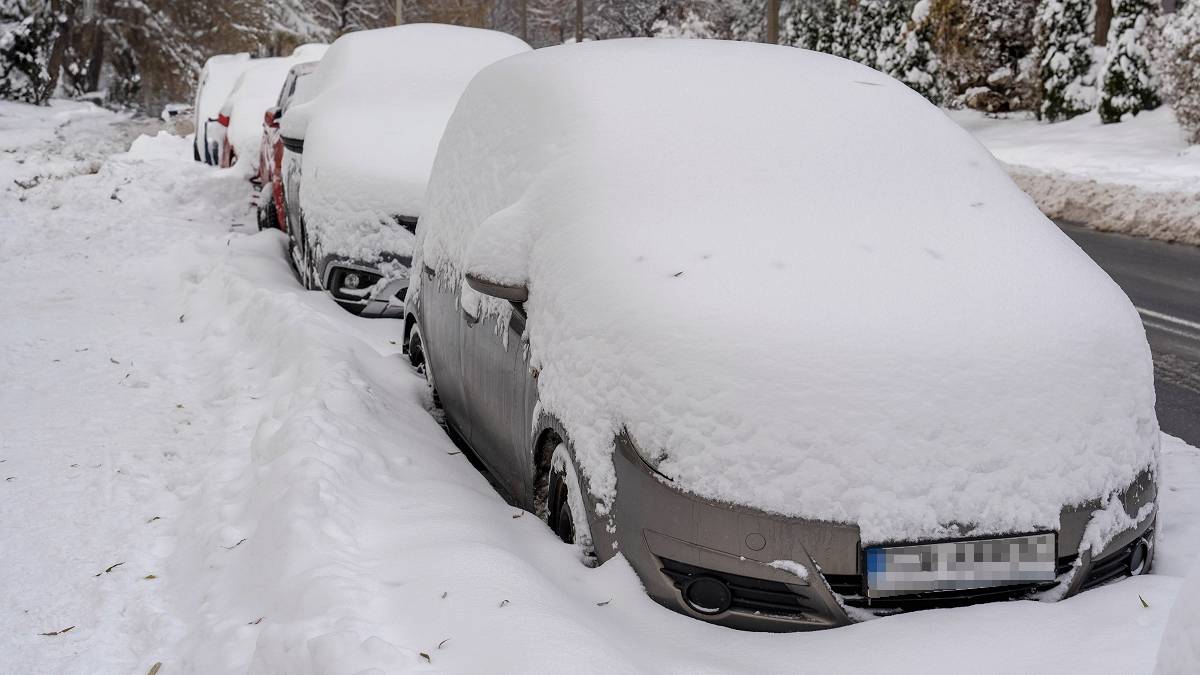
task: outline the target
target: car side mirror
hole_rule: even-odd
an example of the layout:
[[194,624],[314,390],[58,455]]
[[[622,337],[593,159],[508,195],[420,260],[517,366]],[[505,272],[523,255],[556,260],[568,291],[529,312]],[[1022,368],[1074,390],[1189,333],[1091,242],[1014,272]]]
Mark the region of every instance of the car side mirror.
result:
[[524,285],[507,285],[486,280],[469,273],[465,277],[468,285],[476,291],[484,295],[516,303],[525,303],[528,299],[528,288]]
[[282,110],[278,107],[271,107],[266,110],[264,120],[266,125],[273,128],[277,128],[279,125],[279,121],[282,115]]

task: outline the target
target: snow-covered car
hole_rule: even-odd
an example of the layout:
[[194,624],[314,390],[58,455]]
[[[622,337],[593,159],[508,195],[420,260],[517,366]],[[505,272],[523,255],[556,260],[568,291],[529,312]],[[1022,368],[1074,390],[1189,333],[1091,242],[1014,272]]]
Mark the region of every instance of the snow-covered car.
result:
[[291,56],[258,59],[242,72],[219,111],[218,120],[228,128],[220,144],[219,165],[223,167],[233,166],[241,155],[245,155],[254,164],[248,167],[249,175],[256,176],[263,122],[265,111],[275,103],[292,67],[298,64],[320,60],[328,46],[323,44],[306,44],[296,48]]
[[215,55],[207,60],[199,76],[194,107],[195,129],[193,143],[194,160],[214,165],[220,161],[220,145],[224,137],[227,121],[223,124],[218,117],[220,108],[227,98],[239,76],[253,61],[248,53]]
[[836,57],[784,47],[717,41],[618,40],[541,49],[483,69],[464,93],[440,143],[418,232],[405,327],[408,358],[428,376],[450,429],[468,445],[515,503],[544,517],[558,535],[601,563],[621,552],[656,601],[684,614],[732,627],[775,631],[833,627],[879,613],[1020,597],[1060,598],[1151,567],[1160,445],[1150,353],[1137,313],[1123,292],[1017,188],[987,151],[920,95],[879,72]]
[[285,149],[283,167],[291,257],[306,288],[327,290],[342,307],[365,316],[402,316],[415,224],[422,212],[424,192],[439,138],[462,91],[480,69],[498,60],[531,49],[523,40],[494,31],[445,25],[413,24],[346,34],[337,40],[297,96],[296,102],[280,123]]
[[276,104],[264,112],[262,135],[260,143],[257,173],[253,181],[258,185],[260,190],[257,207],[257,217],[259,229],[276,228],[287,232],[282,170],[284,148],[280,130],[280,120],[294,102],[296,89],[316,68],[317,62],[307,62],[292,66],[279,93]]

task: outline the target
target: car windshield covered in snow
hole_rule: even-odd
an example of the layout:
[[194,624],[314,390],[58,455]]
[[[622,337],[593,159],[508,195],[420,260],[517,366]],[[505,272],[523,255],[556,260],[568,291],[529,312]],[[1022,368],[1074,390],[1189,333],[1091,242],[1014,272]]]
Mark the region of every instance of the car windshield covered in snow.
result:
[[[1116,494],[1156,469],[1159,443],[1149,349],[1136,312],[1121,290],[1021,193],[986,150],[917,93],[874,70],[832,56],[756,44],[707,41],[620,40],[544,49],[491,65],[466,90],[441,143],[418,235],[422,262],[449,279],[474,279],[527,292],[525,337],[543,411],[557,417],[571,437],[578,460],[603,513],[617,498],[613,440],[626,431],[642,456],[672,487],[715,502],[741,504],[773,514],[855,525],[863,544],[1058,530],[1065,505],[1116,503]],[[463,285],[461,302],[467,314],[508,316],[510,304]]]

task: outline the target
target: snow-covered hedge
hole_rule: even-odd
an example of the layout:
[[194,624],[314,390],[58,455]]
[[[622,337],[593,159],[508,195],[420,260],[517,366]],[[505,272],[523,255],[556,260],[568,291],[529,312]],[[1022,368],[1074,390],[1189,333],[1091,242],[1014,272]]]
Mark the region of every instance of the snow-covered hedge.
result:
[[1176,118],[1191,143],[1200,143],[1200,0],[1192,0],[1165,23],[1159,50],[1158,66],[1161,73],[1163,94],[1174,109]]

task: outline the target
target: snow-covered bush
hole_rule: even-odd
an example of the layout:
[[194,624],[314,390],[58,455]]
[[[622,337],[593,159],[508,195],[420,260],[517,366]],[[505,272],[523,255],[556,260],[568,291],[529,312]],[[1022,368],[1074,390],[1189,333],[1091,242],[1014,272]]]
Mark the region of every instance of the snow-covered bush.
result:
[[919,0],[914,7],[908,20],[898,28],[899,33],[894,42],[881,49],[878,60],[878,68],[901,81],[936,104],[942,102],[942,93],[937,77],[939,62],[930,42],[931,25],[929,19],[930,0]]
[[1163,30],[1158,52],[1157,64],[1161,75],[1162,92],[1174,110],[1175,116],[1191,143],[1200,143],[1200,0],[1192,0],[1169,19]]
[[59,19],[55,14],[48,0],[0,0],[0,98],[38,104],[43,103],[53,92],[57,78],[50,65],[54,43],[59,33]]
[[886,23],[885,6],[892,0],[858,0],[851,30],[847,57],[855,61],[868,65],[874,66],[881,46],[880,41],[881,34]]
[[1042,0],[1035,25],[1037,37],[1037,62],[1040,102],[1037,111],[1039,117],[1051,121],[1070,118],[1090,110],[1095,104],[1095,83],[1092,79],[1092,44],[1094,32],[1095,8],[1092,0]]
[[1107,40],[1108,54],[1101,77],[1102,82],[1098,109],[1102,121],[1106,123],[1119,122],[1123,115],[1155,108],[1162,103],[1157,92],[1158,83],[1153,71],[1148,43],[1153,19],[1158,11],[1158,0],[1114,0],[1114,13]]
[[1033,25],[1038,0],[932,0],[930,10],[932,42],[940,60],[942,77],[949,96],[957,96],[968,106],[993,111],[1025,108],[1031,105],[1035,89],[1026,76],[1028,59],[1034,51]]

